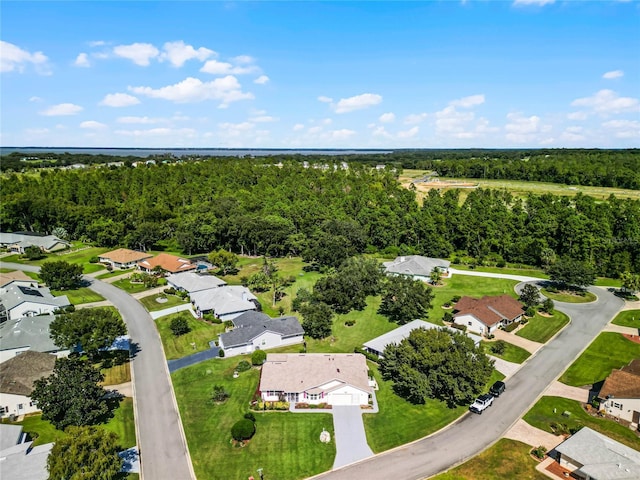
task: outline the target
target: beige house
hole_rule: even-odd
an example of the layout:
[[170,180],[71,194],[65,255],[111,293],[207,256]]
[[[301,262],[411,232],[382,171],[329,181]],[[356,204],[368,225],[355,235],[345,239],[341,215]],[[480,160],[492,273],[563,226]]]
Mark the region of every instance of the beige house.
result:
[[453,318],[455,324],[466,326],[468,331],[480,333],[482,335],[490,335],[497,329],[518,321],[521,319],[524,313],[523,308],[523,304],[507,294],[498,296],[486,296],[479,299],[466,296],[461,298],[454,307],[454,313]]
[[368,405],[373,393],[375,381],[369,379],[368,369],[365,357],[360,354],[267,354],[267,361],[263,364],[259,389],[261,397],[264,401],[274,401],[283,400],[293,403],[319,404],[324,403],[334,406],[341,405]]
[[139,269],[148,273],[152,273],[155,267],[159,267],[164,271],[170,273],[179,273],[194,270],[198,267],[190,261],[190,260],[166,253],[161,253],[156,256],[138,262]]
[[124,248],[120,248],[113,251],[107,252],[98,256],[99,262],[106,265],[110,265],[114,269],[127,269],[136,267],[139,262],[153,256],[147,253],[132,250]]
[[626,366],[618,370],[612,371],[605,381],[598,395],[601,400],[600,408],[606,411],[607,414],[629,422],[637,429],[640,423],[640,359],[635,359]]
[[28,350],[0,364],[0,416],[5,417],[11,415],[22,415],[39,411],[38,407],[32,402],[30,397],[36,380],[52,375],[56,359],[55,355]]

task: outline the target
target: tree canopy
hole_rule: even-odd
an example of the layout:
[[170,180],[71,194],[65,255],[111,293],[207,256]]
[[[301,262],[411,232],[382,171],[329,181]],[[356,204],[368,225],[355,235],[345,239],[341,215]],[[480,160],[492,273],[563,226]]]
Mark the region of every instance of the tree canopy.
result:
[[393,381],[393,389],[397,394],[413,403],[424,403],[430,398],[444,401],[451,407],[470,403],[476,395],[482,392],[493,370],[493,363],[471,339],[461,332],[451,332],[445,329],[416,329],[398,344],[391,344],[384,350],[384,357],[380,361],[380,371],[384,379]]
[[332,334],[332,324],[334,313],[330,306],[324,303],[310,303],[302,306],[300,312],[303,317],[302,325],[306,335],[312,338],[319,339],[325,338]]
[[548,271],[550,279],[564,287],[583,289],[594,283],[595,279],[594,269],[590,265],[585,262],[567,256],[559,259],[555,264],[550,267]]
[[39,275],[51,290],[61,290],[74,289],[79,287],[82,279],[83,268],[81,265],[69,263],[63,260],[45,262],[41,267]]
[[404,324],[417,319],[425,318],[433,300],[434,296],[431,288],[427,287],[422,281],[399,275],[387,277],[383,291],[382,300],[379,309],[379,313],[386,316],[392,321],[400,324]]

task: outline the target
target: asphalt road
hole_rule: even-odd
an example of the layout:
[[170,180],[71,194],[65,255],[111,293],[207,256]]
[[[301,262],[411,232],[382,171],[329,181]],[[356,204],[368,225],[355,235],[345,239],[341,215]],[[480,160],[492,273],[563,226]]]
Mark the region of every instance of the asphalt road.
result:
[[590,288],[598,297],[598,301],[588,304],[576,304],[556,303],[556,308],[568,314],[572,321],[564,330],[526,362],[524,366],[507,381],[507,389],[483,415],[467,413],[457,422],[432,436],[381,454],[348,467],[319,475],[315,478],[326,480],[351,480],[355,478],[365,478],[369,480],[387,479],[404,480],[422,479],[439,473],[476,455],[493,444],[534,404],[544,391],[574,360],[591,342],[623,305],[623,301],[603,289]]
[[[120,312],[126,324],[133,345],[137,345],[137,349],[131,362],[132,367],[136,421],[136,430],[141,462],[141,478],[151,480],[187,480],[195,478],[180,419],[160,338],[153,321],[148,313],[140,303],[125,292],[105,282],[86,277],[84,278],[91,283],[90,288],[110,301]],[[2,267],[34,272],[38,272],[39,268],[17,264],[2,262]]]

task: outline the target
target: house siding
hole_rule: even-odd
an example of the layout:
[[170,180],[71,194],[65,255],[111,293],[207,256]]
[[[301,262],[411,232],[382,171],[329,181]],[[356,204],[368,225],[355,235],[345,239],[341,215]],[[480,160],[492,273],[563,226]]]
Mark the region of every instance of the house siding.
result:
[[303,336],[302,334],[285,338],[282,338],[281,335],[271,332],[265,332],[265,333],[255,338],[249,343],[242,345],[231,347],[225,347],[222,338],[220,340],[220,347],[223,348],[226,357],[239,355],[241,354],[250,353],[257,349],[264,350],[288,345],[299,344],[303,342]]
[[640,412],[640,399],[622,398],[612,398],[605,400],[600,406],[605,410],[607,414],[626,421],[633,422],[634,412]]
[[[7,417],[10,415],[22,415],[31,413],[35,413],[40,411],[37,406],[33,405],[31,399],[27,396],[3,393],[0,393],[0,407],[5,410],[1,415],[3,417]],[[22,408],[18,407],[22,406]]]
[[50,314],[60,307],[56,305],[48,305],[40,303],[28,302],[24,302],[9,311],[9,319],[13,320],[24,317],[31,316],[35,316],[45,314]]
[[454,323],[460,325],[466,326],[468,331],[476,332],[480,334],[489,334],[498,326],[490,327],[492,328],[487,327],[474,316],[472,315],[460,315],[454,318]]

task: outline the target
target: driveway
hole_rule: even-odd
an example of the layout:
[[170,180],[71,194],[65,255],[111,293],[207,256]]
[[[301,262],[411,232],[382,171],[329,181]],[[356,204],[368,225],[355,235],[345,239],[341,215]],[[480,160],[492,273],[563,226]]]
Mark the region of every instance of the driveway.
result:
[[522,348],[526,350],[532,354],[539,350],[543,345],[543,344],[536,342],[530,340],[502,330],[498,329],[494,333],[496,340],[503,340],[514,345]]
[[202,362],[209,359],[218,358],[219,354],[219,347],[212,347],[210,349],[193,354],[179,359],[171,360],[167,362],[170,374],[179,369],[194,365]]
[[516,423],[505,435],[505,438],[516,440],[526,444],[532,447],[536,447],[543,445],[549,452],[558,445],[565,439],[561,436],[557,436],[534,427],[530,425],[520,418]]
[[334,469],[342,467],[367,458],[374,455],[367,443],[362,416],[362,409],[358,406],[333,406],[332,410],[334,427],[334,437],[336,444],[336,455],[333,467]]

